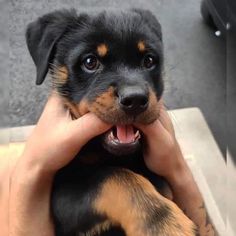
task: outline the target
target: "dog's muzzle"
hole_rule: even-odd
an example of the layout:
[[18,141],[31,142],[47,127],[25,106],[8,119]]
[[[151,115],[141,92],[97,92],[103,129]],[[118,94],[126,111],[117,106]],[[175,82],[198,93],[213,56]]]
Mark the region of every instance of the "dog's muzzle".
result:
[[[115,126],[107,132],[105,134],[103,145],[106,150],[113,154],[118,156],[131,154],[138,150],[140,146],[140,140],[141,136],[139,131],[131,124],[120,124]],[[139,86],[132,85],[134,86],[125,86],[120,88],[117,92],[118,101],[120,109],[126,113],[127,117],[135,117],[144,112],[148,107],[149,100],[149,96],[148,91]]]

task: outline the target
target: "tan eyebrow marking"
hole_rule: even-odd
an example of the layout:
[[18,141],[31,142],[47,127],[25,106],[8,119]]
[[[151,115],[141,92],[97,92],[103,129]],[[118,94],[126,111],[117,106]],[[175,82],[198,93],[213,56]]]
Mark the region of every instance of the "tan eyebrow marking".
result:
[[138,48],[140,52],[143,52],[147,49],[146,48],[145,44],[143,40],[140,40],[137,45]]
[[108,50],[108,48],[106,44],[104,43],[103,43],[97,46],[97,52],[99,56],[103,57],[107,54]]

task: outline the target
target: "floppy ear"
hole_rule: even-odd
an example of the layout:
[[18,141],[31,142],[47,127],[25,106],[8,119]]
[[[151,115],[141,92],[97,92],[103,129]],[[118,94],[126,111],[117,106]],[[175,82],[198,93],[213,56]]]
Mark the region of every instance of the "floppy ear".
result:
[[26,31],[26,40],[29,51],[36,66],[37,72],[36,85],[41,85],[45,78],[49,68],[49,64],[53,61],[55,53],[55,47],[57,43],[63,34],[67,31],[68,25],[74,22],[77,17],[76,11],[73,9],[71,10],[67,10],[55,11],[51,13],[45,15],[39,18],[35,21],[29,24]]
[[152,12],[148,10],[139,9],[133,8],[135,9],[131,9],[138,14],[143,18],[146,23],[150,28],[160,39],[162,42],[162,31],[161,26],[159,22],[155,16],[154,16]]

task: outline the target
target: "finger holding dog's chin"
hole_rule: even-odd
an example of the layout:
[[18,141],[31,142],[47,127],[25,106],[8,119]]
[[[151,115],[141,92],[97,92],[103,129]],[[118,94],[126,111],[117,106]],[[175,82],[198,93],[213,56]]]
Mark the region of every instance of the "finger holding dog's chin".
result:
[[49,173],[54,173],[61,168],[68,164],[88,141],[106,131],[111,127],[102,121],[95,115],[91,113],[87,113],[75,120],[72,120],[69,114],[69,111],[63,108],[63,103],[56,95],[51,95],[37,124],[27,142],[24,152],[19,163],[23,163],[30,168],[36,167]]
[[179,154],[180,150],[176,139],[174,134],[169,126],[165,126],[166,122],[162,122],[159,118],[151,124],[147,125],[142,125],[138,124],[135,126],[142,131],[144,139],[143,146],[144,144],[143,150],[144,160],[148,168],[155,173],[164,177],[168,178],[170,174],[174,173],[177,167],[181,162]]

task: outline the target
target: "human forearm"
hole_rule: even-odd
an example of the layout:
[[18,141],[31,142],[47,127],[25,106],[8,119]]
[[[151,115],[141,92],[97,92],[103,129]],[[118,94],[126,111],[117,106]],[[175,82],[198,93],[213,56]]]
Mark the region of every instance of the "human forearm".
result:
[[54,236],[54,230],[51,218],[50,211],[50,196],[52,183],[53,179],[53,174],[43,173],[41,168],[37,166],[28,165],[28,163],[19,161],[16,168],[13,172],[11,177],[10,198],[10,235],[13,236],[43,236]]
[[171,187],[173,194],[174,200],[176,203],[194,223],[198,226],[200,235],[211,236],[216,235],[216,233],[209,217],[206,210],[203,198],[189,168],[186,163],[183,157],[179,146],[177,146],[177,151],[176,151],[178,163],[178,168],[174,171],[167,177],[167,181],[168,181]]

